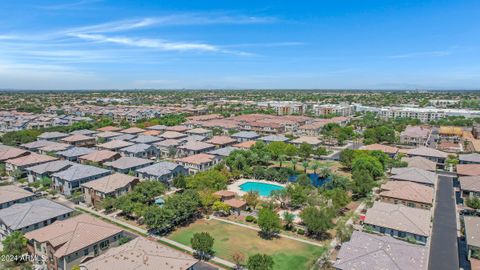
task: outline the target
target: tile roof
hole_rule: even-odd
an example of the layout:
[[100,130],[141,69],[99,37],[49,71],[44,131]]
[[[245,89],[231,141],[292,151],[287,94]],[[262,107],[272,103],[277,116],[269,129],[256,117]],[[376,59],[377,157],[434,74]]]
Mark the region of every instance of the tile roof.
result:
[[480,154],[476,153],[472,153],[470,154],[460,154],[459,156],[459,160],[462,161],[469,162],[480,163]]
[[256,132],[252,131],[240,131],[242,132],[238,132],[231,135],[231,137],[238,138],[252,139],[256,139],[256,138],[260,137]]
[[228,136],[214,136],[209,140],[206,142],[211,144],[218,145],[224,145],[233,143],[237,142],[236,139],[232,138]]
[[28,154],[29,152],[23,149],[22,149],[11,147],[11,148],[0,150],[0,161],[2,161],[15,158]]
[[430,230],[431,212],[427,210],[409,207],[398,204],[391,204],[376,201],[373,206],[373,207],[367,210],[367,211],[364,223],[392,229],[399,231],[407,232],[422,236],[430,236]]
[[431,131],[431,129],[426,127],[420,126],[407,126],[405,130],[402,133],[401,131],[401,136],[403,136],[415,138],[422,138],[427,139]]
[[408,167],[413,167],[430,171],[436,171],[436,163],[430,160],[423,157],[417,156],[413,156],[415,157],[403,157],[402,160],[408,163]]
[[234,199],[225,200],[224,203],[234,208],[240,208],[245,206],[246,204],[246,202],[242,200],[233,198]]
[[99,191],[106,194],[113,192],[118,189],[124,187],[128,185],[138,178],[133,176],[128,175],[119,173],[115,173],[98,179],[90,181],[81,185],[81,186],[94,189],[94,190]]
[[8,163],[12,164],[16,166],[24,166],[33,165],[46,162],[52,161],[58,159],[47,155],[43,155],[35,153],[34,153],[29,154],[29,155],[16,158],[7,160],[6,163]]
[[93,135],[97,133],[98,132],[86,129],[81,129],[83,130],[76,130],[69,133],[72,135],[80,134],[83,135]]
[[177,139],[185,137],[187,137],[187,135],[179,132],[173,131],[165,131],[163,134],[159,135],[161,137],[167,139]]
[[29,167],[24,170],[33,172],[37,174],[52,173],[65,169],[75,164],[75,163],[69,161],[63,160],[56,160],[54,161],[48,162],[30,167]]
[[39,242],[50,242],[54,247],[59,247],[53,255],[58,258],[68,255],[81,250],[89,246],[109,238],[124,231],[120,228],[89,215],[85,214],[82,214],[62,221],[57,221],[50,225],[28,233],[24,236],[28,239],[33,239]]
[[144,135],[153,136],[157,136],[161,134],[162,132],[158,130],[148,130],[140,134]]
[[464,216],[465,229],[465,233],[467,245],[478,247],[480,248],[480,217],[472,216]]
[[49,144],[43,147],[37,149],[39,150],[47,152],[54,152],[66,150],[72,147],[72,145],[64,143],[60,143],[54,142],[51,144]]
[[321,142],[317,137],[311,136],[302,136],[300,137],[295,139],[290,142],[292,143],[297,144],[308,143],[306,144],[317,145],[321,143]]
[[119,154],[115,152],[108,150],[97,150],[99,151],[94,151],[88,154],[80,156],[79,159],[95,162],[102,162],[106,160],[110,159],[116,156],[119,156]]
[[169,131],[180,132],[184,132],[190,129],[186,126],[180,125],[176,125],[178,126],[170,126],[166,127],[166,130]]
[[123,245],[114,248],[110,248],[107,252],[82,264],[80,266],[92,270],[99,269],[136,270],[176,270],[191,269],[198,261],[188,254],[181,252],[169,247],[141,237],[138,237]]
[[112,126],[104,126],[106,127],[98,128],[97,131],[104,132],[108,132],[117,131],[121,130],[121,128]]
[[476,192],[480,192],[480,175],[476,175],[478,176],[466,176],[460,177],[458,178],[460,185],[461,190],[471,191]]
[[140,133],[146,131],[146,130],[141,128],[135,127],[129,127],[131,128],[124,129],[120,131],[120,132],[128,134],[135,134]]
[[377,269],[420,270],[426,270],[428,267],[428,249],[422,246],[408,243],[389,236],[382,236],[356,231],[354,231],[349,241],[343,244],[337,256],[337,259],[333,266],[337,269],[346,270],[373,270]]
[[202,134],[210,133],[213,132],[207,129],[201,128],[193,128],[195,129],[188,130],[187,134],[188,133],[193,134],[197,134],[201,135]]
[[61,141],[70,143],[75,142],[85,141],[94,139],[95,138],[86,135],[80,134],[75,134],[61,139]]
[[65,170],[52,174],[52,177],[57,177],[66,181],[73,181],[86,178],[99,176],[100,175],[106,174],[110,172],[109,170],[104,169],[93,166],[80,164],[75,164]]
[[59,132],[44,132],[37,137],[40,139],[55,139],[67,137],[68,135],[67,133]]
[[123,152],[132,153],[140,153],[145,151],[149,149],[149,148],[153,148],[156,149],[153,145],[142,143],[137,143],[139,144],[134,144],[130,146],[123,148],[122,147],[119,151]]
[[144,143],[148,144],[149,143],[154,143],[162,140],[164,139],[155,136],[145,135],[140,135],[134,139],[132,139],[129,141],[136,143]]
[[409,181],[414,182],[431,185],[435,185],[437,181],[437,174],[433,172],[413,167],[407,167],[405,168],[392,168],[391,174],[390,178],[396,180]]
[[76,157],[88,154],[97,151],[94,149],[83,147],[74,147],[63,151],[60,151],[56,153],[57,155],[67,157]]
[[183,141],[179,140],[171,139],[167,139],[162,141],[154,143],[155,146],[159,147],[163,147],[178,146]]
[[239,148],[230,146],[227,146],[227,147],[216,149],[208,152],[208,154],[210,154],[225,157],[229,156],[231,152],[236,151],[234,150],[239,150]]
[[137,138],[137,135],[131,134],[121,134],[123,135],[119,135],[111,138],[112,140],[116,140],[129,141],[134,139]]
[[480,164],[460,164],[456,165],[457,174],[460,175],[471,176],[475,176],[480,175]]
[[374,151],[380,151],[389,154],[396,154],[399,150],[399,148],[386,145],[378,144],[373,144],[369,145],[363,146],[359,149],[363,150]]
[[145,129],[150,130],[162,131],[165,130],[167,127],[165,125],[156,125],[148,127]]
[[447,153],[434,149],[423,146],[418,148],[412,149],[407,152],[409,155],[418,156],[436,157],[443,158],[447,158],[448,156],[448,154]]
[[39,199],[23,203],[15,204],[7,208],[0,210],[0,220],[8,227],[13,230],[19,229],[60,216],[65,214],[72,213],[74,210],[61,204],[45,199]]
[[232,145],[234,147],[246,149],[248,149],[255,145],[256,143],[256,141],[246,141]]
[[117,136],[122,135],[121,133],[112,131],[107,131],[103,132],[95,134],[96,137],[103,138],[111,138]]
[[154,162],[153,161],[146,159],[134,157],[122,157],[114,161],[106,162],[105,161],[104,165],[107,166],[117,169],[128,169],[148,164],[152,164]]
[[434,189],[430,187],[412,182],[406,181],[389,181],[380,187],[382,191],[379,195],[381,196],[417,202],[431,205],[433,201],[434,195]]
[[34,196],[34,194],[33,193],[23,189],[14,185],[6,185],[4,186],[0,186],[0,204],[22,199],[23,198]]
[[258,139],[260,140],[270,142],[285,142],[289,140],[288,138],[282,135],[267,135],[269,136],[265,136]]
[[183,158],[177,159],[177,161],[185,163],[196,164],[200,165],[201,164],[212,162],[215,158],[215,156],[209,154],[201,153],[196,155],[188,156]]
[[216,147],[212,144],[207,143],[198,141],[188,141],[185,144],[178,147],[179,149],[183,149],[195,151],[203,150],[211,148],[212,148]]
[[162,161],[164,162],[155,163],[149,166],[135,170],[140,173],[145,173],[149,175],[158,176],[158,177],[169,174],[178,167],[182,166],[175,163],[166,161]]
[[101,144],[97,145],[97,147],[105,149],[111,149],[109,150],[122,148],[133,145],[133,143],[120,140],[114,140]]
[[22,147],[31,150],[35,150],[44,147],[48,145],[56,144],[56,142],[49,141],[45,140],[38,140],[36,141],[20,145]]

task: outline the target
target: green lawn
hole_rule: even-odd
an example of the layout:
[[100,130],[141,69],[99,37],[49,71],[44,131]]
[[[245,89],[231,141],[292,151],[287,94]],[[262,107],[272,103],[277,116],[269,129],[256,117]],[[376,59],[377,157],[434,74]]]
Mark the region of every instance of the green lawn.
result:
[[269,240],[265,240],[259,237],[256,231],[238,226],[215,220],[199,220],[187,227],[180,228],[168,236],[168,238],[186,245],[190,246],[190,240],[193,234],[199,232],[207,232],[215,238],[214,248],[216,256],[231,261],[231,255],[236,252],[242,252],[246,257],[258,253],[264,253],[272,256],[275,263],[274,269],[284,270],[299,269],[310,269],[310,266],[321,256],[325,249],[320,247],[289,239],[281,238]]

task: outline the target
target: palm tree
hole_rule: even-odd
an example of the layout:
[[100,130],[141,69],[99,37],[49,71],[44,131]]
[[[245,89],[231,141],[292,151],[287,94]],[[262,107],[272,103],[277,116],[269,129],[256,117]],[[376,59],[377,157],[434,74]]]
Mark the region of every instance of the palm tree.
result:
[[326,178],[332,174],[331,169],[328,167],[322,167],[320,171],[320,176],[321,174],[322,178]]
[[309,167],[309,162],[306,160],[302,162],[302,166],[304,167],[304,173],[308,172],[307,171],[308,165]]
[[316,175],[317,172],[317,170],[320,166],[320,163],[317,161],[315,161],[310,167]]
[[296,171],[296,166],[298,162],[298,160],[296,159],[292,159],[291,162],[294,170]]
[[280,163],[280,167],[284,167],[282,165],[284,164],[282,163],[286,161],[286,155],[282,154],[283,155],[279,155],[278,160]]
[[287,211],[284,211],[283,214],[283,219],[285,223],[285,229],[290,230],[292,227],[293,226],[293,222],[295,218],[294,214],[291,213]]

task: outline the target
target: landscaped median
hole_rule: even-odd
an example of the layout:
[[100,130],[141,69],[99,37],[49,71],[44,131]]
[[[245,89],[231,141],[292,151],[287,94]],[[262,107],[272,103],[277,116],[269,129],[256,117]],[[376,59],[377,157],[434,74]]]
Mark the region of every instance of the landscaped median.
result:
[[185,245],[190,245],[190,240],[195,233],[204,232],[208,232],[215,240],[213,248],[217,257],[231,261],[232,255],[239,252],[244,254],[247,258],[252,255],[259,253],[263,253],[272,256],[275,264],[274,269],[284,270],[297,269],[310,269],[319,257],[325,252],[326,248],[313,245],[281,237],[268,240],[262,239],[255,230],[217,220],[207,220],[201,219],[185,227],[179,228],[168,236],[168,238]]

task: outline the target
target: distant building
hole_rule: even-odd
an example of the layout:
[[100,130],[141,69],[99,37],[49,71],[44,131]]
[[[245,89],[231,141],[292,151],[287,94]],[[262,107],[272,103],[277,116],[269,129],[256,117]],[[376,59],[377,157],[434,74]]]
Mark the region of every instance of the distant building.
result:
[[257,106],[264,109],[273,109],[277,114],[278,115],[282,115],[301,114],[305,113],[307,108],[307,105],[300,102],[292,101],[266,101],[264,102],[259,102],[258,101]]
[[380,187],[380,193],[378,194],[382,202],[397,204],[401,204],[410,207],[418,208],[423,209],[429,209],[433,206],[433,202],[434,188],[412,182],[406,181],[389,181]]
[[189,174],[194,174],[198,172],[205,171],[209,169],[218,163],[219,159],[214,156],[209,154],[201,153],[202,154],[198,154],[181,158],[176,160],[177,163],[183,166],[187,169],[188,169]]
[[133,188],[140,180],[136,177],[119,173],[115,173],[80,185],[84,194],[85,203],[89,205],[93,205],[94,207],[101,208],[101,202],[104,198],[109,197],[115,198],[122,195],[127,193],[133,190]]
[[87,165],[75,164],[67,169],[56,173],[52,174],[52,179],[54,182],[54,187],[61,193],[69,197],[75,191],[80,189],[80,185],[87,182],[103,177],[110,174],[109,170]]
[[331,115],[346,116],[350,116],[354,114],[355,112],[355,106],[347,104],[317,104],[313,105],[313,110],[314,114],[318,116]]
[[161,181],[171,187],[173,179],[179,175],[187,175],[188,173],[187,169],[180,165],[172,162],[165,161],[163,162],[159,162],[143,168],[137,169],[136,172],[139,177],[143,179]]
[[148,166],[154,163],[154,161],[146,159],[135,157],[122,157],[118,159],[113,161],[107,162],[104,163],[105,166],[114,171],[127,174],[134,171]]
[[400,143],[406,145],[419,146],[423,146],[427,144],[430,135],[432,130],[430,128],[422,126],[407,126],[405,130],[400,133]]
[[14,204],[19,203],[23,203],[34,200],[35,198],[35,194],[14,185],[3,185],[5,186],[0,186],[0,209],[3,209],[9,207]]

